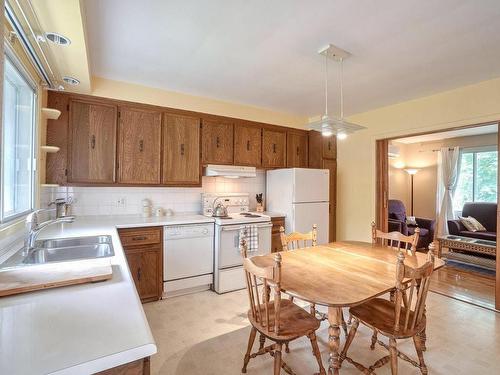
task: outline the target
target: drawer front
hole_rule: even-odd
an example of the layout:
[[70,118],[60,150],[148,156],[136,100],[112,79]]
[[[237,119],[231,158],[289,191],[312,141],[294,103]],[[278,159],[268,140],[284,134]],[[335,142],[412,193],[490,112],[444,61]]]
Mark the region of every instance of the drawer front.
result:
[[280,228],[281,226],[285,227],[285,219],[283,218],[273,218],[272,221],[272,225],[273,225],[272,229],[272,233],[275,234],[279,234]]
[[120,229],[119,232],[120,239],[123,247],[137,246],[155,244],[161,244],[161,237],[162,227],[157,228],[137,229]]

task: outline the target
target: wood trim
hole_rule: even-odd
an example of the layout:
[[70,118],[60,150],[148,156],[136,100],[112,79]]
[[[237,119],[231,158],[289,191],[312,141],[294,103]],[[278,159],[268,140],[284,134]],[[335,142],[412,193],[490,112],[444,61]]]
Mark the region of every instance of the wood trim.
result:
[[[496,272],[495,295],[495,308],[500,311],[500,249],[499,236],[498,234],[500,230],[500,210],[498,204],[500,201],[500,173],[498,173],[497,190],[497,227],[496,250]],[[500,132],[498,132],[497,150],[500,151]],[[500,123],[498,126],[500,127]]]
[[388,152],[389,139],[376,140],[376,225],[378,229],[384,232],[388,232],[388,187],[389,183]]

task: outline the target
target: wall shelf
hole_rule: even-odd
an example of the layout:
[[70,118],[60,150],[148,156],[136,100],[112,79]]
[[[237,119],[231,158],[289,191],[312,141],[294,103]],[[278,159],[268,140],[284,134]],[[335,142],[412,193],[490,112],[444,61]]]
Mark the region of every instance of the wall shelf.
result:
[[47,119],[57,120],[61,114],[61,111],[57,110],[58,109],[46,108],[42,108],[41,111],[43,116]]
[[40,146],[41,151],[43,151],[49,153],[55,153],[59,151],[60,149],[59,147],[55,146],[50,146],[46,145],[44,146]]

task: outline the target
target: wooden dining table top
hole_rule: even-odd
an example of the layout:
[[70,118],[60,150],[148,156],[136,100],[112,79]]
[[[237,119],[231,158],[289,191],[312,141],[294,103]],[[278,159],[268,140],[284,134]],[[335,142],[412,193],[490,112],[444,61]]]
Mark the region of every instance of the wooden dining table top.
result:
[[[396,264],[398,251],[384,246],[365,242],[343,241],[295,250],[280,252],[282,257],[281,270],[281,288],[284,293],[312,303],[334,307],[341,307],[354,306],[363,302],[391,291],[396,285]],[[413,268],[422,266],[427,260],[427,254],[417,252],[415,255],[405,254],[405,264]],[[258,266],[270,266],[274,264],[274,253],[263,256],[259,256],[252,258]],[[444,261],[435,257],[435,270],[445,265]]]

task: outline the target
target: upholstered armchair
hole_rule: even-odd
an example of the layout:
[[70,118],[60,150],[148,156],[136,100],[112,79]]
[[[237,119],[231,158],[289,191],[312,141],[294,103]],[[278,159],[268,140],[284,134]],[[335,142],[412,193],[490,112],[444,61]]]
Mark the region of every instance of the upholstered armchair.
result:
[[407,215],[406,214],[406,209],[402,201],[398,200],[388,200],[389,224],[389,231],[397,231],[405,235],[414,235],[416,227],[420,228],[420,235],[417,248],[427,248],[434,238],[435,226],[435,220],[423,218],[416,218],[417,225],[408,225],[406,222]]

